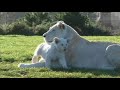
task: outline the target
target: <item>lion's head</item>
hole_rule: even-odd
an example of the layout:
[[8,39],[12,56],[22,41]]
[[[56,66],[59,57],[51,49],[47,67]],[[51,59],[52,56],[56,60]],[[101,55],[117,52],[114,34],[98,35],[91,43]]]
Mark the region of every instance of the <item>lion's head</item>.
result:
[[62,21],[58,21],[55,25],[51,26],[47,32],[43,34],[43,38],[44,36],[47,43],[51,43],[52,42],[54,37],[63,38],[65,37],[67,30],[66,32],[67,27],[65,23]]

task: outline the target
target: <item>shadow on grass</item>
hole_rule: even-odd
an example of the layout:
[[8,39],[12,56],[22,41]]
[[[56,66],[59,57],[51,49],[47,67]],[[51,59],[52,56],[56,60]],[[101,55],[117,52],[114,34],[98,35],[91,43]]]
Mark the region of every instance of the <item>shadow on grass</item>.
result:
[[0,58],[0,62],[8,62],[12,63],[16,61],[14,58],[10,58],[6,59],[8,58],[4,59]]
[[90,73],[96,76],[103,75],[104,76],[108,75],[114,77],[120,77],[120,69],[111,70],[107,70],[95,69],[84,69],[86,68],[78,69],[79,68],[66,69],[58,68],[60,69],[52,68],[53,71],[62,71],[63,72],[74,73],[72,72],[76,73],[80,73],[78,72],[83,73]]
[[[19,60],[16,59],[14,58],[1,58],[0,56],[0,62],[6,62],[13,63]],[[20,61],[22,62],[31,61],[31,56],[25,56],[27,57],[24,56],[22,57],[20,57]]]

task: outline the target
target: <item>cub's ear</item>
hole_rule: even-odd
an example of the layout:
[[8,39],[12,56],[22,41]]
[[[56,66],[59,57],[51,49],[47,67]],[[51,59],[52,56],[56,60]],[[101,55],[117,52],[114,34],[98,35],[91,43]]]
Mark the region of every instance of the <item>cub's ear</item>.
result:
[[56,37],[55,36],[54,41],[57,45],[60,41],[60,39]]
[[65,23],[62,21],[58,21],[57,24],[60,29],[65,29]]

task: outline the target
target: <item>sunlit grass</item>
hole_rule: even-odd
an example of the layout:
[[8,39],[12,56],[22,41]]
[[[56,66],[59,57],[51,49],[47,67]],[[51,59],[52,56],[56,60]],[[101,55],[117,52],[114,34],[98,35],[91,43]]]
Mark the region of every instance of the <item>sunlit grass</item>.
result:
[[[29,62],[30,64],[32,56],[34,51],[38,44],[39,44],[45,41],[44,40],[42,36],[29,36],[11,35],[6,35],[4,36],[0,35],[0,78],[112,78],[110,77],[115,78],[120,77],[120,70],[111,71],[109,70],[102,70],[84,69],[72,69],[68,70],[62,69],[57,69],[39,68],[18,68],[17,65],[22,62]],[[93,41],[99,41],[120,43],[120,36],[82,36],[88,40]]]

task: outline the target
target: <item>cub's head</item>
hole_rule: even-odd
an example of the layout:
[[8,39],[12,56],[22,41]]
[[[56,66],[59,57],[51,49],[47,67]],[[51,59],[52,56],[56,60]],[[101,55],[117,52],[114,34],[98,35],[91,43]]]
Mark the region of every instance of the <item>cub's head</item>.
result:
[[53,41],[56,45],[57,49],[60,51],[66,51],[69,43],[69,40],[62,38],[55,37],[53,40]]

